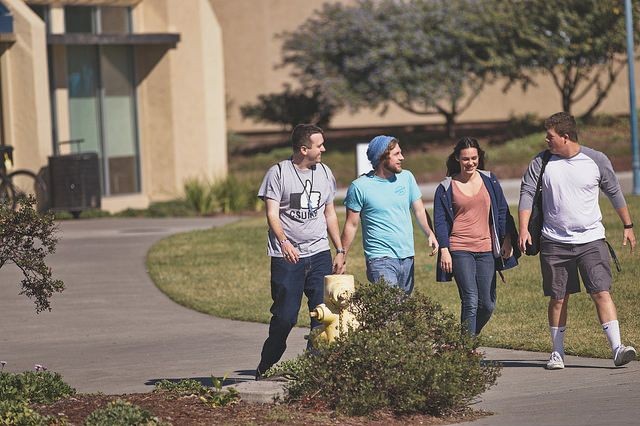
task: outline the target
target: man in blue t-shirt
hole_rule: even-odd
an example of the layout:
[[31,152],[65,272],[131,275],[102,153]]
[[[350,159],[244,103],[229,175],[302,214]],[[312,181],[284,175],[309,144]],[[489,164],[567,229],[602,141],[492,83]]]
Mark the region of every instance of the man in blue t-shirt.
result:
[[[398,141],[395,137],[381,135],[372,139],[367,150],[367,156],[373,167],[370,172],[359,177],[349,186],[344,204],[347,210],[346,222],[341,237],[343,249],[348,252],[357,231],[361,219],[363,228],[363,243],[367,269],[367,278],[374,283],[384,280],[389,285],[400,287],[408,294],[412,292],[414,285],[414,251],[413,228],[410,210],[413,210],[418,223],[428,240],[428,245],[432,248],[431,257],[438,251],[438,243],[428,223],[421,192],[412,173],[402,169],[403,155]],[[344,271],[344,264],[340,270]]]

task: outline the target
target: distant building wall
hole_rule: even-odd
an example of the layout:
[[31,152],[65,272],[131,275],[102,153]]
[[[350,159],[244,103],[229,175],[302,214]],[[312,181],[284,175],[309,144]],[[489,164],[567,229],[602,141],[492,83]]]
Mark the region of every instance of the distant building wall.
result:
[[[260,94],[280,92],[284,82],[296,82],[289,77],[290,69],[275,69],[282,59],[281,40],[274,37],[285,31],[293,31],[324,4],[327,0],[210,0],[222,27],[225,62],[227,101],[231,105],[228,111],[228,126],[232,131],[244,132],[280,130],[276,127],[242,119],[239,109],[244,103],[255,103]],[[458,121],[483,121],[504,120],[513,115],[534,113],[542,117],[562,109],[560,95],[549,77],[539,77],[537,87],[530,87],[526,94],[516,85],[506,94],[502,92],[503,83],[498,83],[487,87],[473,103],[469,109],[458,117]],[[445,122],[441,116],[419,116],[405,112],[392,105],[385,116],[381,116],[376,112],[364,110],[356,114],[340,113],[332,121],[333,128],[350,127],[421,124]],[[623,71],[598,111],[615,114],[628,113],[627,74]],[[575,105],[575,113],[579,114],[585,111],[593,97],[588,97]],[[353,0],[343,0],[344,4],[354,4]]]

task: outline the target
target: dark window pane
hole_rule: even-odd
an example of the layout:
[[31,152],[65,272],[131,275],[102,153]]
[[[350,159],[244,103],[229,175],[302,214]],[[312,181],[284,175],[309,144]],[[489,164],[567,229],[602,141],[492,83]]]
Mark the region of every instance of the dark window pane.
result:
[[68,33],[94,33],[93,13],[95,8],[87,6],[65,6],[64,13],[65,11],[65,31]]
[[105,6],[100,8],[101,33],[131,33],[130,24],[130,9],[127,7],[113,7]]

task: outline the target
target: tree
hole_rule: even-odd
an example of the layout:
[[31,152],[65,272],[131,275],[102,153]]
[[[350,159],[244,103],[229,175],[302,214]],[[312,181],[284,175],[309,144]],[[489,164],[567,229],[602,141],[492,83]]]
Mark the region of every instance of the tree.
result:
[[61,280],[53,279],[51,270],[44,261],[47,255],[54,253],[57,240],[55,236],[55,226],[52,215],[41,215],[34,210],[35,199],[31,196],[21,200],[16,211],[13,211],[7,203],[0,203],[0,269],[6,265],[13,264],[21,271],[24,277],[21,282],[22,288],[21,293],[34,300],[36,312],[51,310],[49,300],[54,292],[62,292],[65,287]]
[[300,80],[303,86],[315,86],[336,105],[349,107],[353,111],[363,108],[382,108],[383,114],[391,103],[407,111],[419,115],[439,114],[445,118],[449,135],[453,137],[455,118],[468,108],[487,82],[499,75],[503,67],[502,60],[494,55],[494,33],[487,31],[476,17],[482,10],[481,2],[472,0],[360,0],[353,6],[327,4],[293,32],[283,34],[283,64],[293,66],[293,76]]
[[[520,81],[525,89],[530,84],[535,84],[533,78],[536,74],[549,75],[561,97],[563,111],[571,113],[576,103],[592,94],[593,98],[582,117],[590,117],[603,101],[620,73],[626,66],[626,34],[623,2],[619,0],[569,0],[551,3],[546,0],[482,0],[488,5],[484,18],[496,32],[501,33],[503,42],[496,46],[499,55],[512,61],[511,82]],[[637,0],[633,6],[636,17],[639,9]]]
[[244,104],[240,109],[244,118],[252,118],[256,121],[282,125],[287,130],[292,130],[297,124],[306,123],[312,123],[324,128],[328,126],[336,110],[335,106],[324,97],[318,88],[312,89],[292,89],[289,84],[285,84],[283,92],[264,95],[259,95],[257,104]]

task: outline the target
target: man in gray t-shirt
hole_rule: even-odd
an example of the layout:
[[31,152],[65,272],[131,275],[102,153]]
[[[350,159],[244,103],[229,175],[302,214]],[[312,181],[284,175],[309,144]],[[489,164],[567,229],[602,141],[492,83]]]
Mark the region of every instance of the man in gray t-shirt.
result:
[[[271,291],[273,302],[271,309],[272,316],[269,329],[269,335],[264,343],[256,373],[256,381],[273,365],[279,361],[286,348],[286,340],[291,330],[296,324],[303,293],[307,296],[309,311],[323,302],[324,288],[324,276],[344,271],[344,252],[340,242],[339,227],[334,205],[336,186],[335,179],[329,167],[321,163],[321,154],[325,152],[323,131],[319,127],[308,124],[300,124],[293,130],[291,137],[293,156],[271,167],[266,174],[257,195],[266,203],[266,214],[269,227],[267,251],[271,259]],[[328,239],[332,240],[337,253],[333,265]],[[315,318],[311,320],[311,328],[321,324]]]
[[[566,327],[570,294],[580,292],[580,276],[585,287],[594,302],[599,320],[611,346],[615,366],[621,366],[637,358],[634,347],[622,345],[615,304],[610,294],[612,277],[609,256],[599,203],[600,189],[609,198],[623,225],[622,243],[630,246],[632,251],[636,244],[632,220],[617,178],[609,160],[603,153],[580,145],[578,141],[577,126],[574,117],[563,111],[550,116],[545,122],[546,140],[551,155],[541,177],[543,225],[540,246],[540,261],[542,273],[544,294],[549,297],[548,312],[549,327],[553,348],[546,368],[552,370],[564,368],[564,335]],[[535,192],[542,168],[543,156],[541,152],[531,162],[522,179],[519,207],[519,246],[524,253],[527,244],[532,244],[528,226]]]

